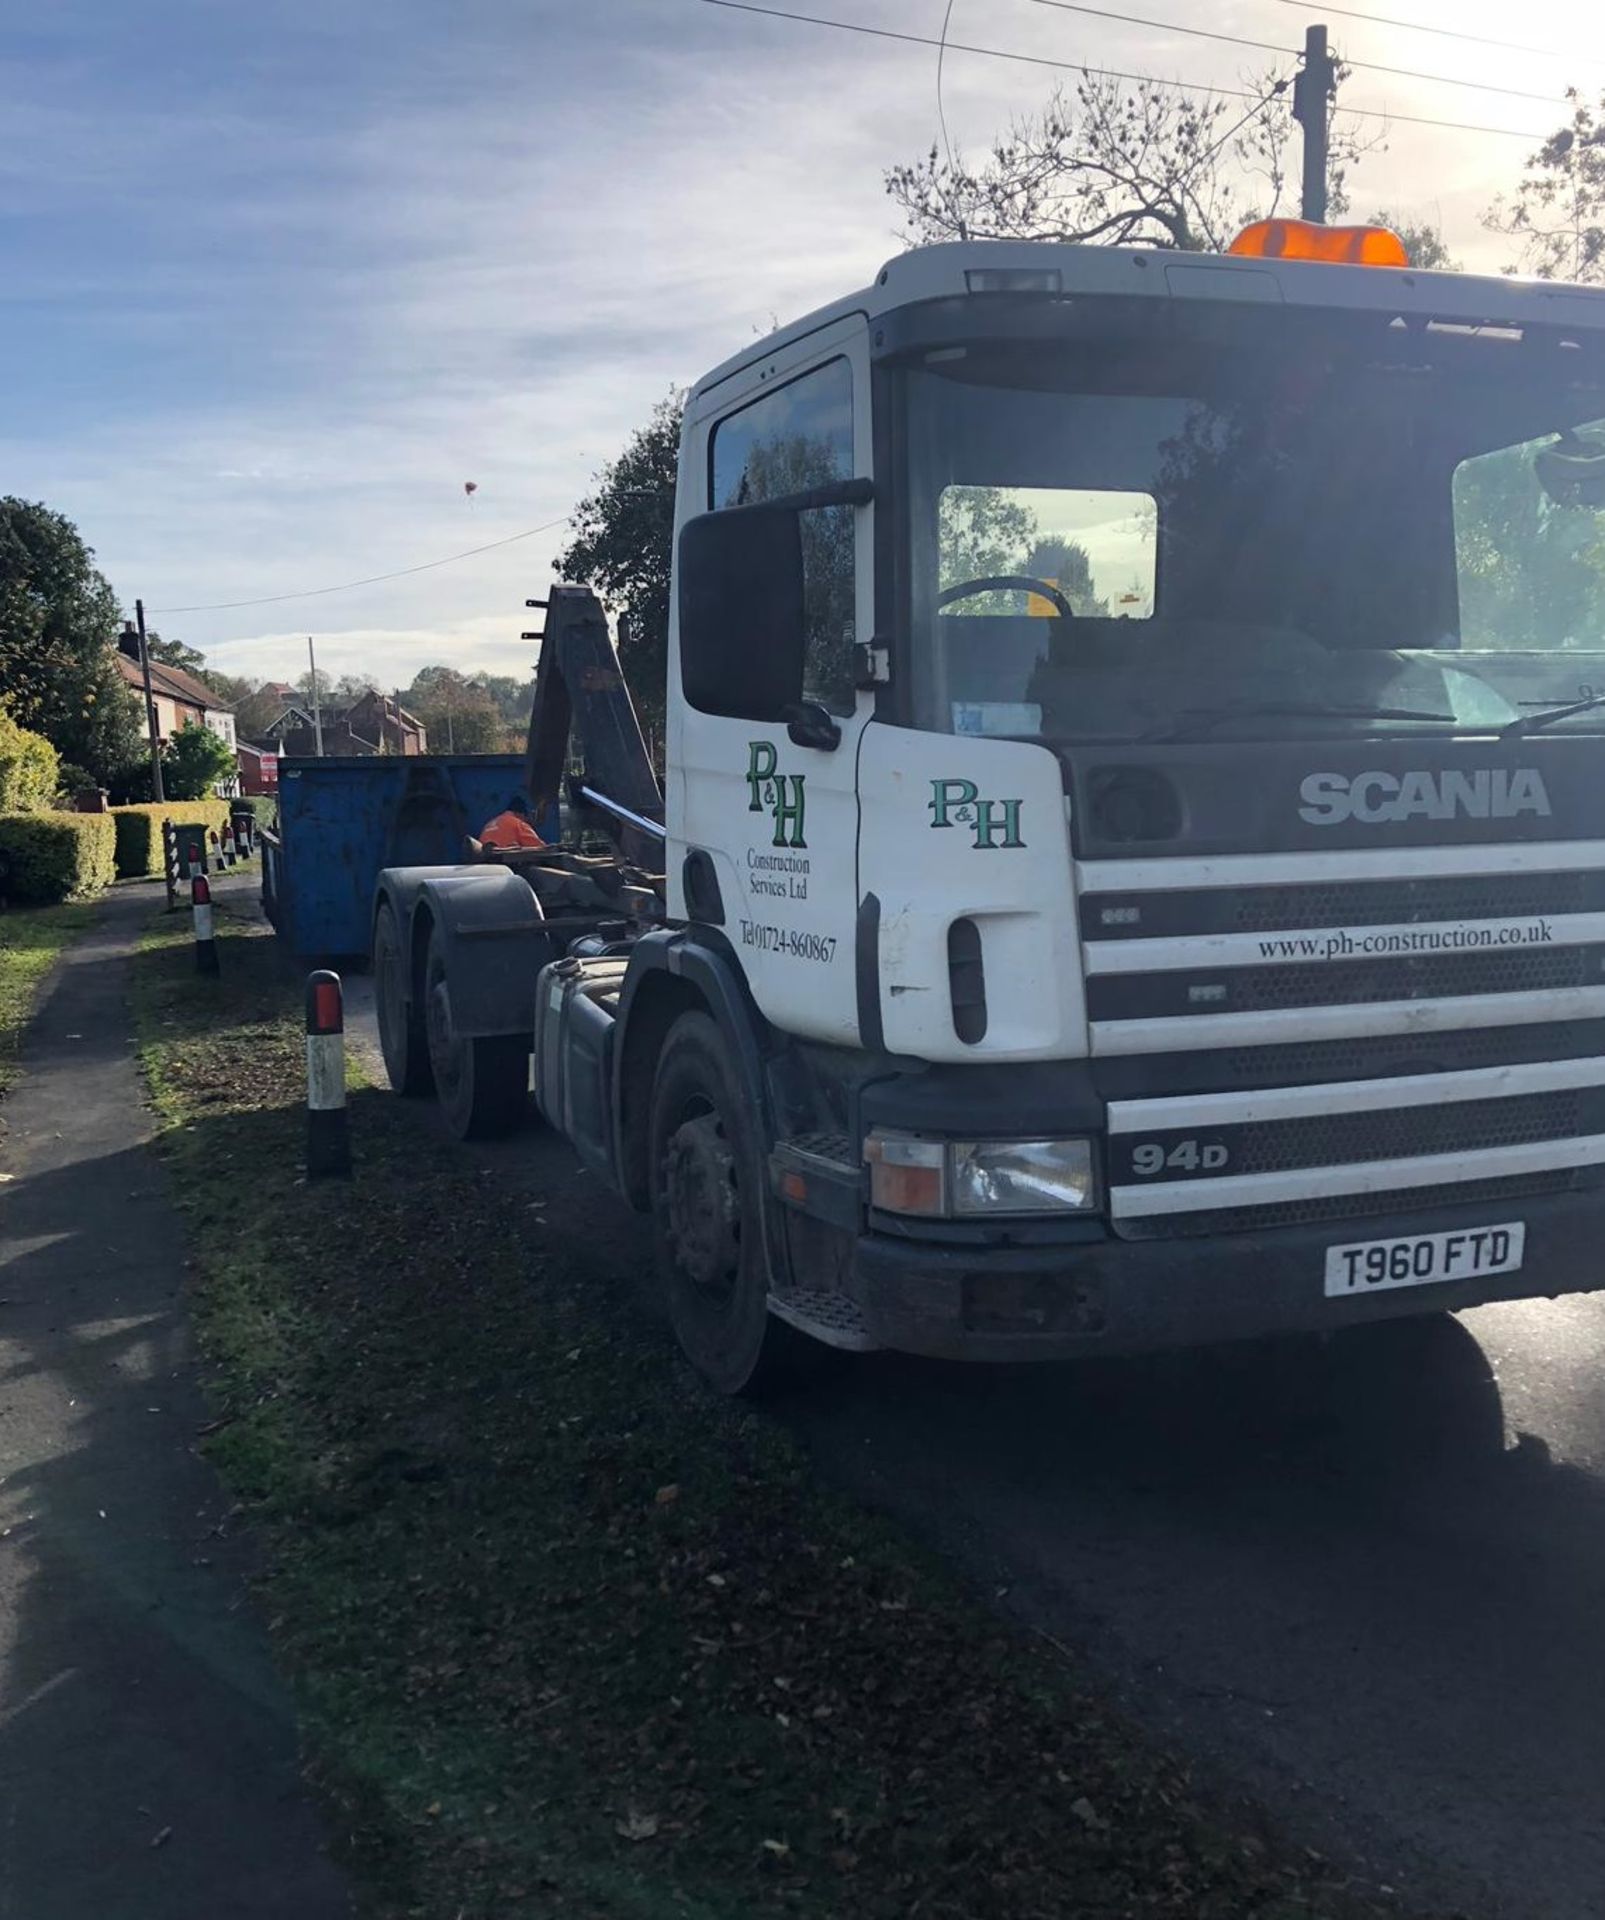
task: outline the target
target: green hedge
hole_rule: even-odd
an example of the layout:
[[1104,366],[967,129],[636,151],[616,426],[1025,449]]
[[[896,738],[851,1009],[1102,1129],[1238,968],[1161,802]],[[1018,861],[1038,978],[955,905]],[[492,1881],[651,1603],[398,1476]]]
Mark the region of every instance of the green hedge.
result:
[[221,831],[229,815],[229,801],[215,799],[120,806],[110,809],[116,833],[116,873],[121,878],[159,877],[163,874],[162,820],[170,820],[177,826],[202,826],[211,831]]
[[258,828],[266,827],[270,829],[276,828],[278,817],[278,799],[276,794],[239,796],[230,804],[235,808],[248,807],[254,816]]
[[20,726],[0,709],[0,814],[31,813],[49,808],[57,791],[59,758],[55,747],[44,737]]
[[110,815],[60,812],[0,815],[0,898],[12,904],[50,904],[91,895],[110,885],[115,875],[116,830]]

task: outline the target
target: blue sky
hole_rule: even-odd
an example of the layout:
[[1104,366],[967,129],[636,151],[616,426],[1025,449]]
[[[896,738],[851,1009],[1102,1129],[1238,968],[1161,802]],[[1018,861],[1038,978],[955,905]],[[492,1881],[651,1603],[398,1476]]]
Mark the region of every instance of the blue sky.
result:
[[[59,0],[26,8],[12,0],[0,51],[0,360],[10,375],[0,416],[0,490],[43,499],[75,517],[121,595],[159,609],[285,593],[428,561],[563,515],[658,397],[767,327],[862,283],[900,242],[882,171],[928,146],[935,128],[933,53],[677,0]],[[522,600],[548,580],[561,529],[478,559],[354,593],[155,621],[235,671],[293,675],[312,631],[326,663],[404,681],[426,660],[523,672]],[[1356,199],[1440,218],[1467,263],[1497,268],[1504,251],[1477,228],[1477,211],[1520,170],[1522,142],[1399,126],[1356,177]],[[956,0],[953,38],[1226,86],[1266,61],[1250,52],[1009,0]],[[1371,59],[1556,94],[1568,79],[1597,88],[1605,70],[1348,23],[1341,47]],[[947,59],[946,104],[955,138],[972,148],[1045,94],[1051,76],[962,54]],[[1348,102],[1541,131],[1560,117],[1540,104],[1365,74],[1346,89]],[[1532,0],[1518,21],[1496,0],[1411,0],[1407,16],[1565,48],[1592,14],[1577,4]],[[1295,45],[1311,16],[1274,0],[1109,0],[1123,11]],[[946,0],[795,0],[801,10],[934,35]]]

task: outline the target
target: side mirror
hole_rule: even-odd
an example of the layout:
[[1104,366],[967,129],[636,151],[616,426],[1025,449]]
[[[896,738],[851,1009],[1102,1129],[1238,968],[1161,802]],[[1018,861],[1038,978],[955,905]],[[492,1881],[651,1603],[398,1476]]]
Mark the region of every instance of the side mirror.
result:
[[745,719],[777,721],[801,698],[805,647],[804,579],[799,515],[781,508],[764,505],[708,513],[686,523],[679,540],[678,591],[681,675],[686,699],[700,711]]
[[825,706],[818,701],[806,700],[787,708],[785,715],[789,739],[793,744],[818,751],[834,752],[841,743],[842,733],[840,725]]
[[685,697],[697,710],[737,718],[776,722],[789,719],[788,710],[802,704],[808,625],[802,533],[802,514],[824,508],[867,505],[875,496],[872,481],[856,477],[752,505],[715,510],[687,522],[680,533],[677,557],[680,666]]

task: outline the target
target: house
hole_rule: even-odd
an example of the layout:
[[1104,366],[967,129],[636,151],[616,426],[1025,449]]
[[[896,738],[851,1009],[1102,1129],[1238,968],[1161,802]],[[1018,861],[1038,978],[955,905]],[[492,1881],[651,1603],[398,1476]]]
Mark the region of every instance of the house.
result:
[[375,742],[380,752],[411,756],[427,753],[427,732],[422,723],[395,700],[371,689],[347,709],[343,715],[356,735]]
[[[187,725],[203,725],[220,737],[232,752],[237,752],[236,720],[232,705],[193,673],[153,658],[149,660],[150,706],[154,713],[157,738],[166,745]],[[146,705],[145,676],[138,655],[137,636],[121,637],[114,657],[121,677],[137,697],[143,714]],[[217,782],[216,793],[230,797],[240,791],[238,777],[230,776]]]
[[[159,740],[168,741],[188,723],[208,726],[232,748],[237,745],[234,707],[195,675],[152,658],[149,664],[151,692]],[[115,657],[120,674],[144,705],[144,674],[137,657],[120,645]]]
[[276,794],[278,789],[278,757],[277,753],[241,740],[236,746],[236,757],[239,770],[240,791],[247,796]]
[[[322,716],[322,750],[325,756],[356,757],[380,754],[414,756],[427,752],[427,733],[422,723],[393,699],[372,690],[348,706],[325,706]],[[302,705],[290,703],[259,738],[261,744],[288,757],[312,757],[318,753],[318,729],[314,714]]]
[[[287,753],[295,750],[282,745],[287,738],[302,732],[312,733],[314,726],[314,717],[311,710],[300,705],[291,698],[280,713],[257,737],[263,744],[276,743]],[[263,691],[277,691],[276,687],[263,689]]]

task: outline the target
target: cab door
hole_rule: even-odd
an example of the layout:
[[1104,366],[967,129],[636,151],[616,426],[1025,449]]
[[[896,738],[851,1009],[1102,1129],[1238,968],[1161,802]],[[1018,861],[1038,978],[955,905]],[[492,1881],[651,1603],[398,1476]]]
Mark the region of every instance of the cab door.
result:
[[[873,711],[873,695],[855,686],[854,646],[873,621],[872,505],[834,504],[799,514],[805,639],[801,699],[824,710],[812,723],[698,710],[683,696],[678,606],[671,621],[668,809],[670,906],[678,916],[717,924],[735,950],[760,1009],[786,1032],[849,1045],[859,1040],[854,962],[858,834],[857,763],[861,734]],[[867,334],[863,319],[851,317],[809,335],[693,397],[683,441],[676,523],[869,476],[872,468]]]

